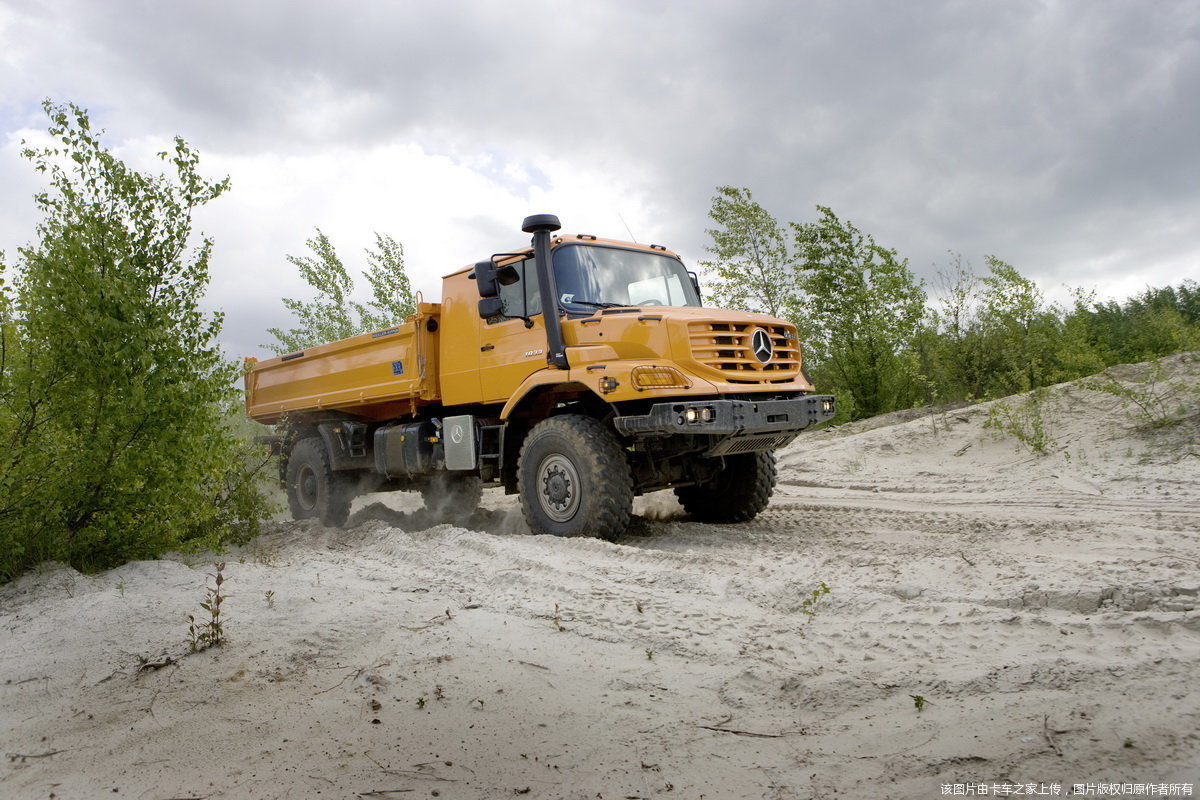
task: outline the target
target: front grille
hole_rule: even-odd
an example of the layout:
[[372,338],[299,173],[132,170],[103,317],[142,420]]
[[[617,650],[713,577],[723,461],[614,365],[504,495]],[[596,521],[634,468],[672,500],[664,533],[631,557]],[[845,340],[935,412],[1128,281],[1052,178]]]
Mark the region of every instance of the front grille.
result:
[[[700,364],[718,373],[729,382],[753,384],[786,382],[795,378],[800,373],[800,352],[794,327],[783,324],[760,324],[737,322],[693,322],[688,325],[692,357]],[[766,332],[771,342],[773,351],[770,359],[764,363],[759,361],[752,350],[752,338],[755,331],[760,329]]]

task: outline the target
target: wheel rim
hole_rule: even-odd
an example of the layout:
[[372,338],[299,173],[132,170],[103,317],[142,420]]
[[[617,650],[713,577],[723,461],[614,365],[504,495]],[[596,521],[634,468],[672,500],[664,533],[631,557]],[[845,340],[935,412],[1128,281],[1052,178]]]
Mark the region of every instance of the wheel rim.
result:
[[305,511],[310,511],[315,508],[318,494],[318,479],[315,471],[311,466],[305,465],[300,470],[297,482],[297,494],[300,504]]
[[551,454],[544,458],[539,465],[537,475],[538,497],[541,508],[549,518],[556,522],[566,522],[572,519],[578,511],[580,502],[579,478],[577,470],[571,461],[561,454]]

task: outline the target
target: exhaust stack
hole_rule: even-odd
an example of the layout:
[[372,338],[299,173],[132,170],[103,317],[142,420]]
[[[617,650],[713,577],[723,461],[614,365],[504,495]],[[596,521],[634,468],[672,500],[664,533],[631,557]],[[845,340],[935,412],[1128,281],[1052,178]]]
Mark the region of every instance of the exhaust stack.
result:
[[551,213],[527,216],[522,225],[522,231],[533,234],[532,243],[537,266],[543,319],[547,338],[547,364],[562,369],[568,369],[568,365],[562,333],[558,295],[552,264],[550,233],[561,229],[560,219]]

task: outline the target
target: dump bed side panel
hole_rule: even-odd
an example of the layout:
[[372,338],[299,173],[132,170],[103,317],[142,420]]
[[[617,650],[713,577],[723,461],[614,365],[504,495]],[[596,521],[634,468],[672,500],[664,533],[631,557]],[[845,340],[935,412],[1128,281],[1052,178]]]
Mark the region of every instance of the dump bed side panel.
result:
[[382,420],[415,412],[419,405],[437,401],[438,304],[422,303],[416,315],[393,327],[310,348],[300,353],[290,354],[260,362],[249,362],[245,378],[248,415],[259,422],[274,423],[286,415],[325,411],[340,411],[369,420]]

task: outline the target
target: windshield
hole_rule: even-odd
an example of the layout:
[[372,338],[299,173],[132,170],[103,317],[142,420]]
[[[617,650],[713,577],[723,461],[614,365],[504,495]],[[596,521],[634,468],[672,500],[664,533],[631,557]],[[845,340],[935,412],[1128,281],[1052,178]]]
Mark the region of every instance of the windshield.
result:
[[679,260],[671,256],[621,248],[580,245],[562,245],[555,249],[553,259],[555,276],[560,302],[569,310],[589,311],[597,307],[658,305],[665,306],[700,306],[700,301],[690,277]]

